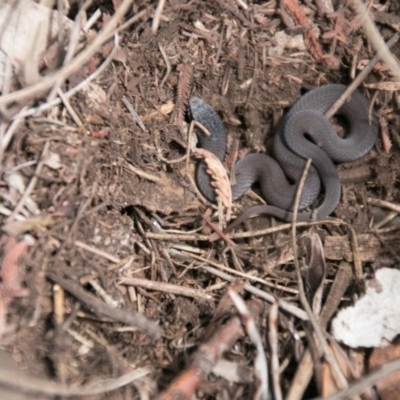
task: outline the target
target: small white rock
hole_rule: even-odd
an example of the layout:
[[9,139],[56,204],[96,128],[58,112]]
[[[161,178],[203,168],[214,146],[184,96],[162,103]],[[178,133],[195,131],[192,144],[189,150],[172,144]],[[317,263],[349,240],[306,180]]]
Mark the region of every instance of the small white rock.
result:
[[348,307],[340,311],[334,319],[332,323],[332,333],[335,339],[353,348],[362,347],[381,347],[391,342],[396,336],[400,334],[400,271],[395,269],[383,268],[376,271],[375,278],[367,283],[367,287],[366,294],[356,302],[354,306]]

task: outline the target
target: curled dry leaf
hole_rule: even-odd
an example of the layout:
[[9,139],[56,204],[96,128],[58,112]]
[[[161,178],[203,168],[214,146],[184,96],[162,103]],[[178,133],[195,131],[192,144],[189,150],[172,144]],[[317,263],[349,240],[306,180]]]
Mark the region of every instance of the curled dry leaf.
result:
[[212,178],[212,184],[215,188],[216,193],[220,198],[223,204],[227,209],[227,214],[226,218],[228,222],[230,219],[232,208],[232,191],[229,178],[227,173],[222,163],[214,154],[209,151],[202,149],[197,148],[195,151],[195,155],[200,158],[204,158],[204,160],[207,165],[207,172]]
[[308,267],[305,279],[305,284],[307,291],[308,298],[314,314],[319,316],[321,309],[323,286],[326,270],[324,253],[321,239],[314,229],[311,229],[306,240],[306,249],[307,265]]

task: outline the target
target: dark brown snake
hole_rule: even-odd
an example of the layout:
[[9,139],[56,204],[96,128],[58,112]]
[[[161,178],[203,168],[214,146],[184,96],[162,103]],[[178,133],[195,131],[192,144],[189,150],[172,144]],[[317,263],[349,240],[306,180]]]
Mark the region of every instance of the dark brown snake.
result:
[[[263,154],[249,154],[237,162],[234,169],[236,183],[233,187],[233,200],[240,198],[256,181],[260,182],[263,195],[271,205],[261,205],[250,208],[227,228],[232,229],[249,217],[261,214],[268,214],[286,221],[291,221],[293,216],[292,212],[297,183],[308,158],[312,158],[312,165],[307,176],[300,201],[299,210],[309,207],[321,193],[321,181],[324,192],[324,199],[314,213],[318,219],[324,218],[333,212],[340,200],[341,192],[341,184],[334,163],[354,161],[369,152],[376,142],[378,131],[378,122],[370,110],[370,102],[360,93],[355,91],[336,114],[343,117],[348,125],[348,132],[345,138],[339,138],[332,124],[323,115],[347,88],[343,85],[334,84],[325,86],[309,92],[303,96],[291,107],[277,131],[274,139],[273,150],[274,158]],[[212,135],[208,137],[197,128],[196,133],[202,147],[212,152],[222,161],[226,153],[226,134],[220,117],[209,105],[197,97],[192,97],[189,102],[189,113],[191,118],[201,123]],[[205,163],[200,161],[197,171],[197,184],[204,196],[211,201],[215,201],[215,190],[210,184],[211,179],[207,173]],[[298,214],[298,221],[308,221],[311,217],[313,212],[303,212]]]

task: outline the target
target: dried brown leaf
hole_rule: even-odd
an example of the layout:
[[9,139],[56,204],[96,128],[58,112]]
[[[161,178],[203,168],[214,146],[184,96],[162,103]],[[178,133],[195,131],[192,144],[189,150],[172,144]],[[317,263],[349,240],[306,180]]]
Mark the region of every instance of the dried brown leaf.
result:
[[306,255],[308,268],[305,280],[309,301],[315,315],[319,315],[321,309],[323,286],[326,270],[324,253],[321,239],[314,229],[311,229],[307,238],[306,239]]

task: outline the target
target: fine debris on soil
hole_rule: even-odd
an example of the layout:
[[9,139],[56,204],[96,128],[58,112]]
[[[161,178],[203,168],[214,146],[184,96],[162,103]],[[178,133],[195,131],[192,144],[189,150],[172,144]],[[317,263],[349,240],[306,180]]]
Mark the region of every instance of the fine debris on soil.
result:
[[[399,398],[398,324],[397,298],[392,286],[399,268],[399,107],[399,2],[357,1],[212,1],[96,2],[71,1],[48,7],[28,0],[0,4],[0,72],[1,244],[0,323],[0,398],[31,399],[73,398],[100,399],[190,399],[282,399],[341,398],[360,395],[387,400]],[[233,204],[227,179],[237,159],[249,152],[271,153],[272,139],[285,112],[303,93],[326,84],[354,82],[371,103],[371,110],[378,118],[381,135],[372,151],[363,159],[337,167],[342,184],[341,200],[333,215],[323,221],[289,224],[264,216],[249,220],[233,233],[224,234],[226,221],[241,214],[244,209],[264,202],[257,187]],[[221,196],[219,205],[208,202],[198,191],[195,179],[196,160],[188,136],[187,104],[192,95],[201,98],[218,113],[228,134],[228,150],[224,164],[211,162]],[[361,334],[369,317],[356,310],[373,298],[375,314],[382,317],[375,336]],[[333,118],[336,128],[346,132],[340,118]],[[387,51],[374,58],[387,41]],[[347,315],[356,312],[358,320]]]

